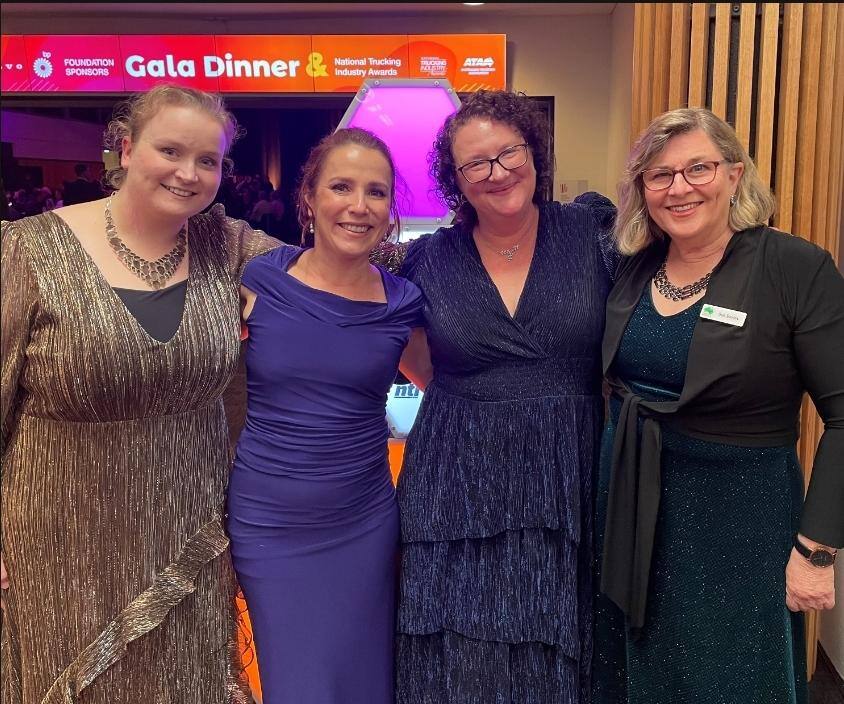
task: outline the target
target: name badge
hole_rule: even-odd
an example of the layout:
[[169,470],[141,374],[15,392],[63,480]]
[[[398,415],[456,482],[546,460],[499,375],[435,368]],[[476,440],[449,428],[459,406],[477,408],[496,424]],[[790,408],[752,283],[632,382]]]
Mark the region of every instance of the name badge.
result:
[[744,312],[725,308],[704,303],[701,310],[700,317],[722,323],[739,327],[743,327],[747,314]]

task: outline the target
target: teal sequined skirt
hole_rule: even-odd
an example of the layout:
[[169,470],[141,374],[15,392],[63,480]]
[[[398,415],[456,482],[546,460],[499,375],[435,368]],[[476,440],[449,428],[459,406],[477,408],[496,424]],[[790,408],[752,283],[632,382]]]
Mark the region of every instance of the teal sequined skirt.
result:
[[[803,498],[803,481],[793,447],[749,448],[707,442],[663,430],[662,491],[651,572],[646,619],[642,637],[634,642],[627,637],[622,613],[603,594],[596,597],[593,704],[805,704],[807,700],[803,613],[793,614],[785,607],[785,569]],[[602,547],[612,447],[618,407],[616,402],[602,442],[596,533],[598,555]]]

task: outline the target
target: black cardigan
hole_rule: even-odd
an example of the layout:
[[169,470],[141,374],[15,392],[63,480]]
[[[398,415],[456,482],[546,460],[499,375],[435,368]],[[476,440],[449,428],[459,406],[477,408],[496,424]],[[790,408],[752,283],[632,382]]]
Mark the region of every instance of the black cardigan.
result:
[[[704,299],[704,310],[708,304],[748,314],[742,327],[699,317],[692,337],[683,389],[677,402],[650,402],[633,395],[623,381],[613,376],[612,365],[628,321],[667,252],[667,242],[661,240],[620,264],[617,280],[609,298],[603,349],[604,372],[623,404],[615,439],[602,571],[602,590],[624,610],[633,629],[643,625],[652,547],[660,492],[661,424],[692,437],[734,445],[762,447],[794,444],[798,439],[800,407],[804,391],[808,391],[826,425],[815,457],[809,490],[804,503],[800,531],[810,539],[832,546],[844,546],[844,280],[826,251],[797,237],[762,226],[734,234],[712,275]],[[641,441],[638,437],[638,418],[644,418]]]

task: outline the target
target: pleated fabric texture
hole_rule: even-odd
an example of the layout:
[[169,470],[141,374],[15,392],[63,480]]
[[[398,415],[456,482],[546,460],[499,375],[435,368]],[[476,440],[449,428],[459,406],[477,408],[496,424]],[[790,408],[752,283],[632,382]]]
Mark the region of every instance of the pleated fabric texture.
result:
[[562,704],[588,701],[591,653],[592,500],[603,405],[599,357],[605,300],[611,282],[608,231],[614,211],[608,200],[592,193],[574,204],[542,204],[535,253],[516,313],[511,318],[481,261],[470,231],[457,225],[411,242],[401,271],[423,290],[425,323],[435,371],[409,439],[398,487],[402,533],[402,561],[397,652],[397,701],[401,704]]
[[171,339],[162,343],[149,336],[122,303],[61,217],[51,212],[3,225],[2,234],[2,525],[3,555],[10,577],[2,633],[2,692],[4,704],[102,703],[201,704],[249,701],[236,646],[235,586],[221,515],[231,456],[222,395],[236,368],[239,351],[238,279],[245,260],[280,243],[226,217],[220,205],[190,220],[190,260],[188,286],[181,324]]

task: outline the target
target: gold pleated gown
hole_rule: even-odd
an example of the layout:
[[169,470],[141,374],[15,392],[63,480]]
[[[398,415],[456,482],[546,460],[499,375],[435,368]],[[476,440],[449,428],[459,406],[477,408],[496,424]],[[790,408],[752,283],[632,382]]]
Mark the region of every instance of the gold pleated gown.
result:
[[225,216],[218,205],[211,212],[191,218],[189,276],[182,322],[172,339],[162,344],[149,336],[123,304],[63,220],[51,212],[2,225],[2,551],[10,579],[2,630],[2,704],[217,704],[248,701],[237,657],[234,581],[221,520],[230,454],[222,394],[237,367],[240,331],[238,281],[245,260],[279,243]]

